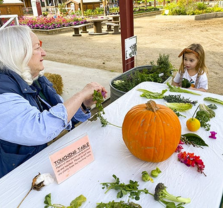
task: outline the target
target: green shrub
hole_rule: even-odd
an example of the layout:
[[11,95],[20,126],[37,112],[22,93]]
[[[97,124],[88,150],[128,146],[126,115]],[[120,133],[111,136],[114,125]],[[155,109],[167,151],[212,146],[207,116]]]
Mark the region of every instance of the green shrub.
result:
[[[169,11],[168,15],[197,15],[206,13],[217,12],[222,12],[223,10],[223,9],[216,5],[213,7],[208,7],[207,4],[201,2],[197,3],[192,1],[194,0],[180,0],[176,3],[171,3],[165,6],[164,9]],[[165,14],[165,12],[164,10],[162,14]]]
[[223,8],[222,8],[217,5],[216,4],[213,8],[213,12],[223,12]]
[[207,5],[201,2],[197,3],[197,9],[200,10],[206,10],[207,9]]

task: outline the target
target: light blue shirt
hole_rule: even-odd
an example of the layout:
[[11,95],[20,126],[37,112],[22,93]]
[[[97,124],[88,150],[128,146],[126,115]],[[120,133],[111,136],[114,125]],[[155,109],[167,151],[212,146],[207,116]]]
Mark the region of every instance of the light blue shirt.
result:
[[[14,93],[4,93],[0,95],[0,139],[13,143],[29,146],[41,145],[46,143],[52,140],[59,135],[61,131],[65,129],[70,130],[71,128],[71,122],[67,122],[67,112],[65,107],[63,103],[60,103],[50,108],[49,111],[45,110],[41,112],[35,107],[30,105],[28,101],[19,95]],[[74,116],[77,121],[83,122],[90,118],[91,113],[85,114],[80,107]]]

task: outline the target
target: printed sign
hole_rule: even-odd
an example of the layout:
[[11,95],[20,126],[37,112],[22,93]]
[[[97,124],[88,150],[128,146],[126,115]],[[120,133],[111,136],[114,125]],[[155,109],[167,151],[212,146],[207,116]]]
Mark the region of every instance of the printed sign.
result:
[[137,52],[137,36],[132,36],[132,37],[125,39],[125,60],[126,60],[132,57],[136,56]]
[[59,184],[74,174],[78,171],[83,168],[94,160],[94,158],[92,150],[90,145],[88,136],[86,135],[70,145],[62,149],[51,155],[50,156],[51,165],[52,165],[58,184]]

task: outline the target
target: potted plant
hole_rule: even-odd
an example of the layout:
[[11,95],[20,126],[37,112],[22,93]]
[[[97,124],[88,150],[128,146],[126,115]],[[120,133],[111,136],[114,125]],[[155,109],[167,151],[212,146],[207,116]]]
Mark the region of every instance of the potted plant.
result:
[[165,54],[162,55],[160,54],[155,65],[154,61],[150,62],[151,65],[148,65],[136,67],[114,78],[110,83],[110,98],[111,102],[115,101],[117,99],[136,86],[142,82],[146,81],[162,83],[171,82],[172,78],[173,67],[169,60],[169,55],[165,55]]

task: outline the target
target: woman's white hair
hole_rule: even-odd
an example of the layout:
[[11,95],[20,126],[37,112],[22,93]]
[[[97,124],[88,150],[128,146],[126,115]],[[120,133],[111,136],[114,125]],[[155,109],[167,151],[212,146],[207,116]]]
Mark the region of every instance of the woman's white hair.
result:
[[[0,69],[2,69],[6,67],[20,75],[26,83],[30,85],[33,83],[33,79],[28,64],[31,58],[33,53],[33,49],[31,35],[32,31],[31,30],[28,26],[10,26],[0,30]],[[41,76],[42,76],[44,72],[42,71],[40,75]]]

